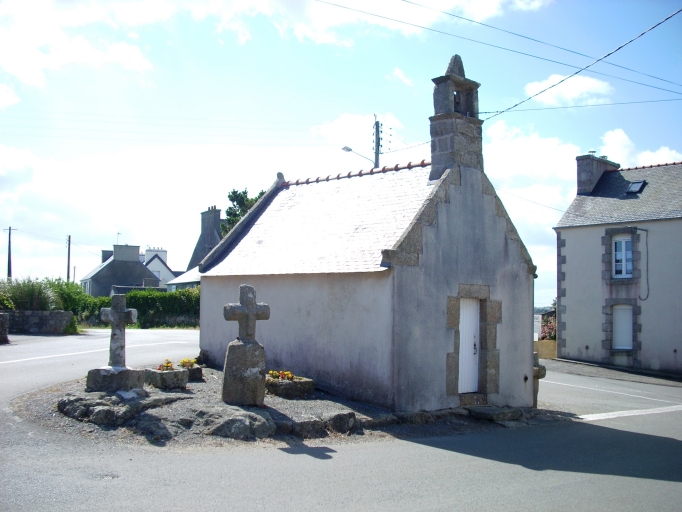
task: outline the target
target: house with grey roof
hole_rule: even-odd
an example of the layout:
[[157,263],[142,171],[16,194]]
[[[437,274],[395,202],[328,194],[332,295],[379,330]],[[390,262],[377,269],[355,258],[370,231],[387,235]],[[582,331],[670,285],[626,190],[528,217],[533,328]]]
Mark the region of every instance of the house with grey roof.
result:
[[577,196],[554,229],[557,235],[557,349],[559,357],[629,367],[676,372],[682,372],[682,345],[677,315],[682,302],[682,274],[678,269],[682,260],[682,162],[644,167],[621,169],[617,163],[590,154],[577,157]]
[[161,248],[148,248],[145,250],[143,264],[159,279],[159,288],[163,289],[167,289],[167,283],[175,279],[184,273],[181,271],[174,271],[167,265],[167,251]]
[[102,250],[102,263],[82,278],[80,282],[85,292],[95,297],[112,295],[114,287],[119,287],[117,293],[124,293],[128,289],[146,287],[159,287],[159,279],[140,259],[139,246],[119,245],[113,245],[113,251],[107,250]]
[[445,75],[434,79],[435,115],[431,117],[431,161],[288,181],[280,172],[270,189],[198,266],[201,273],[201,320],[200,349],[212,364],[222,367],[228,343],[236,338],[238,325],[223,318],[223,305],[237,300],[242,282],[254,286],[259,300],[270,305],[270,319],[257,324],[257,340],[265,346],[267,369],[285,369],[314,379],[321,388],[353,398],[403,411],[434,410],[474,403],[520,406],[532,406],[533,289],[535,266],[483,169],[481,121],[478,117],[478,83],[466,78],[460,57],[454,56]]
[[181,274],[167,283],[167,291],[171,292],[189,288],[195,288],[200,285],[201,275],[197,266]]

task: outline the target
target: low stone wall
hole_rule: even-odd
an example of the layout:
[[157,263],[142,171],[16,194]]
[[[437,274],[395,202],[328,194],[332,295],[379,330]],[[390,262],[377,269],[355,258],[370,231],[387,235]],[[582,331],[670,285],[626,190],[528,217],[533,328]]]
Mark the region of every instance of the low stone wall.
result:
[[538,353],[540,359],[552,359],[557,358],[557,344],[556,340],[535,340],[534,343],[534,352]]
[[8,311],[9,319],[9,334],[63,334],[73,317],[73,313],[69,311]]
[[0,343],[8,343],[9,341],[8,337],[9,327],[9,315],[5,313],[0,313]]

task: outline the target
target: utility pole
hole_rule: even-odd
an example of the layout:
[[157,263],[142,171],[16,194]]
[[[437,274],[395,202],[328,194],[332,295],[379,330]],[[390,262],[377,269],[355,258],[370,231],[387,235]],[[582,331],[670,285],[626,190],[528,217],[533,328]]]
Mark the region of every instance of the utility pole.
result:
[[374,168],[379,168],[380,164],[380,156],[382,145],[382,123],[378,121],[376,113],[374,115],[375,119],[374,126]]
[[[70,262],[71,242],[71,235],[68,235],[67,242],[67,248],[68,246],[67,253],[67,273],[66,282],[68,283],[70,280]],[[75,280],[75,276],[74,274],[74,278]]]
[[11,253],[11,234],[12,230],[17,231],[16,227],[14,230],[11,226],[7,229],[3,231],[8,231],[8,256],[7,277],[8,281],[11,281],[12,277]]

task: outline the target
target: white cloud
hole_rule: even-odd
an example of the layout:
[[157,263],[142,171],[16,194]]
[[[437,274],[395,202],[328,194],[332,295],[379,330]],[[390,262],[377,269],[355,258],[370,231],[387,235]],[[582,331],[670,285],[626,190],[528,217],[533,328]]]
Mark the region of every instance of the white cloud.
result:
[[[409,36],[421,33],[423,29],[358,12],[365,10],[428,27],[442,21],[461,23],[436,11],[393,0],[377,0],[368,6],[366,0],[346,0],[343,4],[351,9],[345,9],[307,0],[138,0],[103,2],[89,0],[62,2],[51,0],[6,0],[0,3],[0,67],[27,85],[45,86],[45,69],[58,69],[70,63],[99,66],[108,63],[123,64],[126,69],[139,71],[152,68],[151,64],[137,47],[126,47],[114,40],[92,42],[82,31],[90,25],[102,23],[122,32],[121,36],[136,40],[138,36],[131,28],[165,22],[178,15],[189,15],[198,20],[214,18],[217,30],[234,32],[240,45],[252,38],[246,19],[259,15],[268,17],[284,37],[290,33],[300,40],[309,40],[319,44],[352,45],[352,38],[339,32],[343,27],[352,25],[375,26],[397,31]],[[457,14],[480,21],[503,14],[506,9],[526,10],[542,8],[547,2],[543,0],[439,0],[432,2],[432,8]]]
[[124,42],[93,40],[78,32],[81,28],[94,23],[107,23],[116,27],[113,17],[116,10],[111,11],[102,4],[91,2],[76,2],[62,3],[39,0],[32,2],[9,0],[0,4],[0,67],[27,85],[43,87],[45,83],[45,70],[57,70],[69,64],[97,66],[108,64],[118,64],[129,70],[141,71],[152,67],[138,47]]
[[390,74],[385,77],[390,81],[394,81],[397,80],[408,86],[413,86],[413,82],[408,78],[400,68],[396,67]]
[[682,153],[665,146],[663,146],[654,151],[648,150],[638,152],[635,145],[628,136],[622,129],[615,129],[605,133],[602,138],[603,146],[601,146],[599,156],[603,155],[607,156],[609,160],[621,164],[622,168],[660,164],[682,161]]
[[556,295],[556,235],[552,229],[575,196],[576,178],[575,157],[580,154],[580,147],[553,137],[543,137],[534,131],[526,131],[507,125],[505,121],[497,121],[485,131],[486,141],[483,148],[485,170],[538,268],[538,278],[535,283],[536,304],[549,304]]
[[14,104],[19,103],[20,99],[16,94],[11,87],[5,84],[0,84],[0,109],[3,109]]
[[135,40],[139,40],[139,34],[133,31],[129,31],[131,32],[128,32],[128,37]]
[[665,146],[664,146],[655,151],[643,151],[637,155],[637,162],[638,166],[653,165],[665,163],[682,162],[682,153],[671,149]]
[[[613,92],[613,88],[606,82],[592,78],[578,75],[543,93],[538,96],[534,100],[544,105],[551,106],[571,106],[581,104],[599,104],[608,101],[605,97]],[[543,81],[528,83],[525,87],[525,92],[529,97],[548,87],[561,81],[565,76],[554,74]]]

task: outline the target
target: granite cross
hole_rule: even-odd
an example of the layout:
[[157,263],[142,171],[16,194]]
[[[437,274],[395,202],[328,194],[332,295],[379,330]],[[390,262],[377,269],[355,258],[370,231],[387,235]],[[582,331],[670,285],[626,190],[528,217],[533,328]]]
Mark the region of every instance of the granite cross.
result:
[[100,317],[103,322],[112,323],[111,329],[109,366],[114,367],[125,367],[125,330],[126,324],[134,324],[137,320],[137,309],[126,309],[126,296],[122,294],[112,295],[111,304],[112,308],[102,308],[100,311]]
[[251,286],[243,284],[240,287],[240,304],[226,304],[224,307],[224,318],[228,321],[233,321],[235,320],[239,322],[239,339],[244,342],[255,341],[256,320],[268,320],[270,316],[270,307],[264,303],[256,304],[256,290]]

